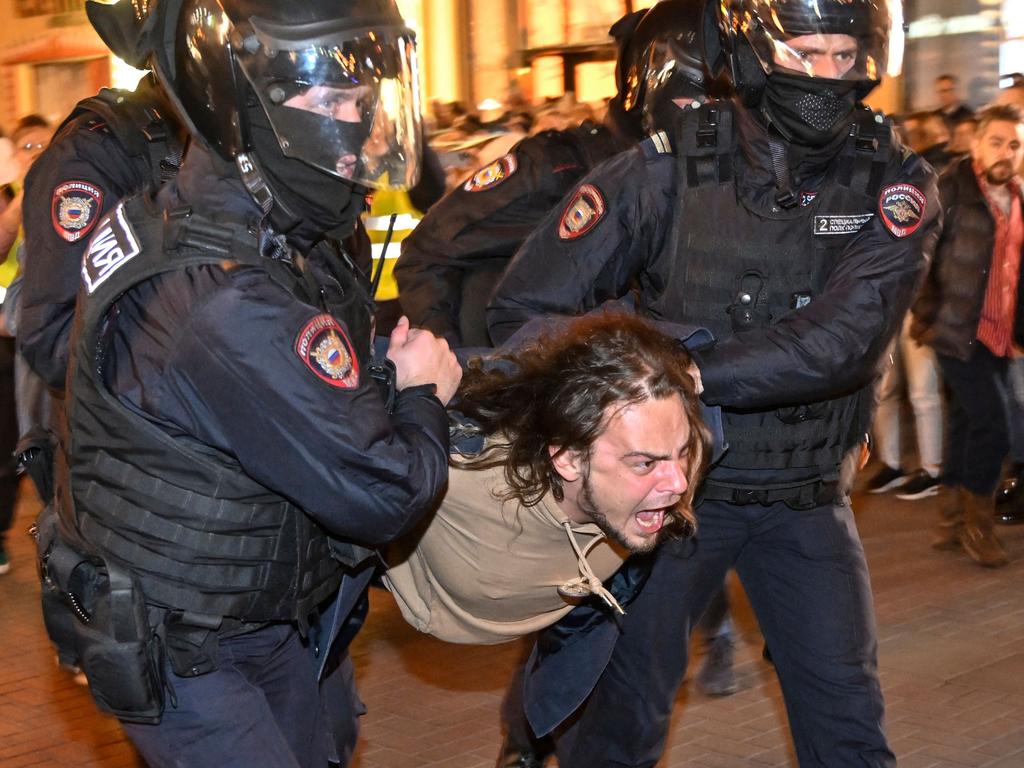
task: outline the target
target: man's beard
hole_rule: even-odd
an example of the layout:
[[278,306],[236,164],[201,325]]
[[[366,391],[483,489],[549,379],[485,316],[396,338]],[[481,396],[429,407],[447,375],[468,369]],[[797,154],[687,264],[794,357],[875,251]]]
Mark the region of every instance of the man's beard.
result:
[[[584,475],[578,502],[579,506],[611,541],[633,554],[642,554],[652,551],[664,538],[665,526],[641,546],[630,542],[623,532],[613,527],[607,517],[600,509],[594,497],[588,470]],[[665,509],[666,521],[670,514],[670,509]]]
[[986,169],[985,176],[988,183],[996,186],[1003,185],[1010,181],[1014,174],[1014,166],[1008,161],[999,161]]

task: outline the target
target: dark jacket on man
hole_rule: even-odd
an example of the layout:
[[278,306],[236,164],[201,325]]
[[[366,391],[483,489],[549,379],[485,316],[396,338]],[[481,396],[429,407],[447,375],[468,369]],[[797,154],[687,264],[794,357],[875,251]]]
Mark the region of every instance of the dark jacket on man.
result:
[[[911,332],[914,338],[933,347],[938,353],[966,361],[970,358],[977,343],[977,331],[988,283],[988,275],[992,264],[996,225],[988,203],[975,175],[972,158],[968,156],[954,163],[939,178],[939,192],[944,214],[944,228],[924,286],[913,308],[914,320]],[[1024,281],[1018,280],[1017,292],[1018,296],[1014,326],[1014,341],[1019,345],[1024,344]]]

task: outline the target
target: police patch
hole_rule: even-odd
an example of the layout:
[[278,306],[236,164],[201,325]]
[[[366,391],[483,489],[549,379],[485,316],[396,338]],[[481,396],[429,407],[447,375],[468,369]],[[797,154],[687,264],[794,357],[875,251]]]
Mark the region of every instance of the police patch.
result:
[[140,252],[138,241],[133,230],[124,215],[123,204],[119,204],[116,208],[103,218],[84,255],[81,270],[83,281],[90,295],[119,268]]
[[912,185],[903,183],[886,186],[881,192],[879,198],[879,213],[883,222],[888,230],[897,238],[903,238],[915,232],[922,222],[927,202],[926,197],[919,189]]
[[581,237],[589,232],[603,216],[606,211],[606,204],[600,191],[594,186],[590,184],[582,184],[563,213],[559,224],[558,233],[559,238],[563,240],[572,240]]
[[465,183],[463,188],[470,192],[478,192],[496,186],[514,174],[517,169],[517,162],[514,154],[507,154],[474,173]]
[[99,217],[103,199],[102,191],[93,185],[83,181],[67,181],[58,185],[54,190],[51,203],[51,219],[55,232],[68,242],[75,242],[81,239],[92,229]]
[[295,351],[311,371],[328,384],[334,387],[345,389],[356,389],[359,384],[359,366],[344,330],[330,314],[321,314],[307,323],[297,336],[295,343]]

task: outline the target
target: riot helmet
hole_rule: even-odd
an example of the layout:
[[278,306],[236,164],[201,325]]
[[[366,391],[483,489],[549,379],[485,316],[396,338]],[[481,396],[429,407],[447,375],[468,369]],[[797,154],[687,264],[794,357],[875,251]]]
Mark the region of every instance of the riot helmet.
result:
[[149,37],[159,17],[153,10],[157,0],[88,0],[85,5],[86,16],[106,46],[119,58],[136,69],[148,69],[151,50]]
[[[162,44],[156,46],[156,69],[167,90],[171,91],[194,134],[224,159],[237,163],[249,188],[258,198],[260,170],[301,197],[304,173],[296,162],[351,186],[376,188],[409,187],[417,181],[421,151],[420,99],[414,34],[406,26],[392,0],[179,0],[180,12],[168,17]],[[268,182],[270,196],[275,196],[274,183]]]
[[606,125],[615,133],[632,141],[643,138],[644,131],[638,111],[628,112],[622,104],[626,92],[624,64],[628,55],[633,34],[639,22],[645,14],[645,9],[628,13],[615,22],[609,30],[609,35],[614,41],[616,49],[615,70],[616,94],[609,100],[605,120]]
[[878,85],[884,74],[898,74],[902,63],[903,36],[901,0],[724,0],[712,5],[718,21],[723,56],[729,63],[734,86],[747,105],[758,108],[763,117],[788,140],[811,146],[826,145],[842,132],[856,103]]
[[633,32],[630,42],[619,63],[621,75],[620,90],[623,108],[642,117],[644,127],[648,132],[670,127],[682,101],[703,102],[714,83],[705,62],[704,39],[704,0],[663,0],[646,11]]

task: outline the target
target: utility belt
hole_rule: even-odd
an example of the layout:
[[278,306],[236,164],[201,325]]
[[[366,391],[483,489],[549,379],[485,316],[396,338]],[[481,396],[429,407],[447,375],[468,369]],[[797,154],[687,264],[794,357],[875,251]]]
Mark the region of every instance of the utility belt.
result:
[[705,481],[699,495],[699,501],[708,500],[723,501],[738,505],[749,505],[756,504],[768,506],[782,501],[793,510],[806,510],[832,503],[840,497],[840,484],[837,479],[828,479],[820,478],[812,481],[802,481],[798,483],[760,485],[756,487],[720,484],[713,481]]
[[99,708],[126,722],[156,724],[161,720],[166,696],[176,706],[175,692],[165,674],[165,661],[179,677],[195,677],[218,669],[219,638],[226,633],[239,634],[258,627],[216,617],[147,606],[141,590],[129,570],[94,555],[85,555],[66,543],[58,534],[53,506],[46,507],[33,530],[37,539],[44,623],[62,664],[80,667],[88,679],[91,692]]

